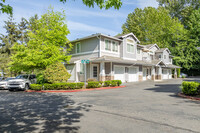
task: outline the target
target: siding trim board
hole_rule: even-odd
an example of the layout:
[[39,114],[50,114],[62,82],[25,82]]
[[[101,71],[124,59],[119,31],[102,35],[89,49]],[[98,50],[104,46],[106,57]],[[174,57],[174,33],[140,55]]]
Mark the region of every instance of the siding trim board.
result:
[[73,56],[80,55],[88,54],[97,53],[100,51],[98,50],[94,51],[83,52],[75,54],[69,54]]

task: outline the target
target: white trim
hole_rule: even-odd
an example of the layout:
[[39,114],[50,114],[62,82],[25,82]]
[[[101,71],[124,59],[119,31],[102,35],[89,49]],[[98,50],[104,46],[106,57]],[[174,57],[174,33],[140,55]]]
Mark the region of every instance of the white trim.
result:
[[99,42],[99,57],[101,57],[101,48],[102,44],[101,41],[101,37],[100,35]]
[[128,36],[131,35],[135,38],[138,43],[140,43],[140,42],[136,36],[132,33],[128,33],[130,34],[127,34],[121,37],[124,38]]
[[98,81],[99,79],[99,65],[97,64],[92,64],[92,73],[91,71],[92,75],[92,78],[96,78],[94,77],[93,76],[93,67],[96,66],[97,66],[97,77],[96,77]]
[[122,57],[122,59],[127,60],[132,60],[136,61],[137,59],[130,58],[124,57]]
[[[80,42],[76,42],[75,45],[75,53],[78,54],[81,53],[81,43]],[[80,52],[78,53],[77,52],[77,45],[78,43],[80,47],[79,48]]]
[[83,52],[75,54],[69,54],[73,56],[74,55],[82,55],[87,54],[98,53],[99,51],[100,50],[97,50],[93,51]]
[[[115,53],[120,53],[119,50],[119,42],[109,39],[105,38],[104,41],[104,50],[101,51],[103,51]],[[106,40],[111,41],[111,46],[111,50],[106,50]],[[118,51],[116,52],[112,50],[113,46],[113,43],[112,42],[116,42],[114,43],[117,44]]]

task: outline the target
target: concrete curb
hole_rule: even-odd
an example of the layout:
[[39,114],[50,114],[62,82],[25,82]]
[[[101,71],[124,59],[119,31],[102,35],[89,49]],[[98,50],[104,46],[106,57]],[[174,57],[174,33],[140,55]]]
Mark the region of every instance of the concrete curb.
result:
[[182,93],[178,93],[178,96],[189,99],[196,100],[200,101],[200,98],[189,96],[186,95]]
[[56,93],[71,92],[80,92],[85,91],[100,90],[112,89],[119,88],[123,88],[127,86],[118,86],[116,87],[107,87],[97,88],[85,89],[71,90],[44,90],[40,91],[28,90],[25,92],[36,92],[51,93]]

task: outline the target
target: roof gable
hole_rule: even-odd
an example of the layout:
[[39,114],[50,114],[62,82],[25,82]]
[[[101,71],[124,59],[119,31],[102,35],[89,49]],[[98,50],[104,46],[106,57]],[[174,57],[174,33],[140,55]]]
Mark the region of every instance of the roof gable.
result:
[[129,34],[124,34],[116,36],[115,37],[119,38],[123,38],[121,39],[128,37],[129,36],[133,36],[134,39],[139,43],[140,43],[139,39],[132,33],[127,33]]

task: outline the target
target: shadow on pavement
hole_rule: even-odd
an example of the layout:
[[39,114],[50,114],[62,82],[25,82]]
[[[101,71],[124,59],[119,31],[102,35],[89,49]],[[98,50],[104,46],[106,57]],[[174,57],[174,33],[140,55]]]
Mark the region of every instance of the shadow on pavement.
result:
[[56,94],[35,93],[31,93],[17,92],[12,93],[6,92],[8,93],[0,93],[0,132],[48,132],[48,133],[57,131],[58,132],[78,132],[80,127],[73,124],[80,122],[80,117],[84,115],[78,112],[84,110],[89,111],[86,106],[82,105],[75,105],[75,102],[68,97],[70,96],[64,96]]
[[169,84],[165,85],[161,84],[155,84],[155,87],[154,88],[144,89],[146,90],[150,90],[156,92],[170,93],[174,93],[175,95],[179,92],[181,91],[180,86],[180,84]]

